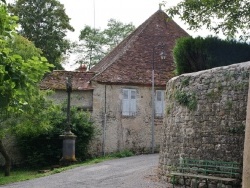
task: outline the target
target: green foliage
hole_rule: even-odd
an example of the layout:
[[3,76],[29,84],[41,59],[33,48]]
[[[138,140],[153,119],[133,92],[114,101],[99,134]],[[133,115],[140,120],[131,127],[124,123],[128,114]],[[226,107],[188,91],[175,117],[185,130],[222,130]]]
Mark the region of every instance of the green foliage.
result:
[[236,35],[240,35],[240,39],[244,40],[250,37],[249,29],[250,29],[249,21],[250,19],[250,11],[246,11],[250,8],[250,0],[189,0],[187,1],[182,1],[175,6],[168,9],[167,12],[171,17],[177,15],[182,20],[189,25],[189,29],[194,30],[201,28],[205,26],[208,29],[216,33],[217,35],[220,31],[226,36],[231,39],[235,37]]
[[77,136],[76,141],[76,146],[75,151],[76,157],[78,161],[86,160],[86,158],[90,157],[89,153],[88,152],[88,147],[89,143],[93,137],[95,132],[94,125],[93,127],[93,123],[91,120],[90,113],[88,112],[80,111],[76,109],[78,108],[72,108],[71,110],[71,114],[72,132]]
[[134,154],[132,151],[128,150],[123,150],[123,151],[115,153],[108,155],[111,157],[121,158],[133,156]]
[[114,19],[110,19],[108,22],[107,27],[103,32],[105,39],[105,43],[108,47],[108,52],[109,52],[115,47],[124,39],[133,31],[135,30],[135,26],[131,23],[127,24],[123,24],[123,23]]
[[[32,96],[36,96],[39,90],[38,85],[37,85],[43,77],[45,73],[49,72],[49,69],[51,66],[44,57],[36,56],[38,54],[32,54],[30,50],[32,57],[22,57],[23,53],[19,53],[23,50],[16,49],[19,48],[21,43],[17,44],[15,39],[17,38],[15,31],[17,17],[8,15],[6,7],[1,5],[0,8],[0,98],[4,99],[0,105],[1,111],[6,111],[11,114],[18,112],[22,112],[25,106],[29,105],[29,100]],[[22,45],[30,45],[27,42]],[[29,48],[27,46],[26,50]],[[15,46],[15,48],[11,48]]]
[[223,87],[221,83],[219,81],[217,84],[217,88],[215,88],[211,90],[208,92],[207,92],[206,96],[213,100],[218,100],[220,98],[223,91]]
[[81,42],[77,45],[76,44],[75,51],[79,54],[78,58],[77,63],[81,64],[85,64],[89,66],[88,67],[89,69],[101,60],[101,58],[103,58],[105,54],[104,49],[103,47],[105,43],[104,41],[105,39],[101,31],[98,29],[91,28],[90,26],[85,26],[83,30],[82,29],[79,38]]
[[42,51],[40,49],[36,48],[34,44],[32,42],[25,38],[19,35],[14,35],[13,38],[9,39],[8,42],[8,46],[12,51],[12,53],[20,55],[24,60],[33,59],[31,58],[35,56],[37,57],[41,57],[42,53]]
[[189,37],[178,39],[175,47],[173,51],[174,55],[174,61],[176,65],[176,69],[175,71],[177,75],[209,69],[215,67],[224,66],[236,63],[238,63],[250,60],[250,45],[246,43],[241,43],[234,41],[224,41],[215,37],[202,38],[200,37],[195,38]]
[[228,132],[232,134],[240,134],[244,135],[245,133],[245,125],[241,124],[243,125],[241,125],[237,127],[235,127],[229,128]]
[[226,102],[225,106],[226,104],[226,109],[229,110],[231,110],[233,105],[233,102],[230,100],[226,101]]
[[186,77],[182,80],[181,81],[181,85],[184,86],[188,86],[189,85],[190,77]]
[[[59,138],[64,132],[66,124],[66,112],[63,112],[61,107],[57,106],[54,110],[48,111],[45,117],[51,122],[51,128],[46,131],[41,131],[34,134],[29,132],[19,133],[18,136],[18,141],[21,152],[24,158],[25,164],[31,166],[43,166],[47,165],[58,164],[61,157],[62,151],[62,139]],[[77,136],[75,148],[76,152],[76,157],[78,161],[84,160],[88,157],[88,145],[94,134],[94,128],[93,124],[90,119],[90,115],[89,113],[77,110],[77,108],[71,108],[71,114],[72,132]]]
[[69,25],[70,18],[66,15],[64,7],[58,0],[45,0],[41,1],[33,0],[18,0],[9,7],[13,14],[19,16],[19,23],[21,26],[20,34],[31,41],[34,42],[35,46],[41,49],[43,53],[43,55],[47,58],[49,62],[55,65],[54,69],[63,69],[60,63],[62,56],[62,54],[66,52],[66,50],[70,48],[70,44],[68,40],[65,39],[66,33],[68,31],[72,31],[74,30],[70,24]]
[[80,43],[78,44],[74,44],[74,51],[78,53],[77,63],[83,64],[87,65],[89,69],[95,65],[97,63],[108,53],[116,46],[134,30],[136,28],[131,23],[129,24],[124,24],[114,19],[110,19],[107,24],[107,28],[103,30],[92,28],[90,26],[86,26],[82,29],[79,37],[80,41]]
[[[10,174],[11,161],[7,151],[3,144],[2,140],[6,135],[6,133],[12,131],[14,126],[10,123],[17,118],[17,115],[24,114],[23,112],[30,114],[32,114],[32,108],[36,108],[36,105],[32,105],[30,101],[34,101],[34,98],[40,97],[38,84],[44,75],[45,73],[49,72],[49,68],[53,66],[48,63],[46,58],[39,56],[34,56],[31,58],[26,57],[22,58],[20,51],[16,49],[11,49],[10,45],[12,40],[16,34],[15,30],[17,25],[16,23],[17,17],[8,15],[10,14],[7,11],[6,6],[0,2],[0,97],[1,101],[0,106],[0,152],[3,156],[5,160],[5,176],[9,176]],[[40,126],[43,128],[48,128],[45,126]],[[39,121],[39,125],[43,125]],[[41,127],[39,126],[33,126],[34,127]]]
[[194,94],[189,94],[185,92],[178,90],[177,90],[175,94],[175,100],[181,105],[188,107],[188,109],[193,110],[195,110],[197,107],[197,100]]

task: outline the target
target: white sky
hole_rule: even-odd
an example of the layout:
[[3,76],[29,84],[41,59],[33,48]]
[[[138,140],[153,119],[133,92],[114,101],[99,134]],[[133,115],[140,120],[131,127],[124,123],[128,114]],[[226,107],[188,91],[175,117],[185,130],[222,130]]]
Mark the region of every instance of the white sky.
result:
[[[78,40],[81,28],[82,30],[86,24],[96,28],[101,29],[105,28],[107,24],[109,19],[113,18],[124,23],[124,24],[133,23],[136,27],[143,23],[147,19],[154,13],[159,9],[159,4],[163,0],[80,0],[58,0],[65,6],[66,14],[71,18],[70,23],[75,28],[75,32],[68,33],[68,37],[73,40]],[[193,32],[187,31],[187,27],[179,20],[174,19],[176,22],[191,35],[195,36],[199,35],[206,36],[208,32]],[[176,4],[182,0],[168,0],[168,5],[172,6]],[[162,9],[164,10],[164,6]]]

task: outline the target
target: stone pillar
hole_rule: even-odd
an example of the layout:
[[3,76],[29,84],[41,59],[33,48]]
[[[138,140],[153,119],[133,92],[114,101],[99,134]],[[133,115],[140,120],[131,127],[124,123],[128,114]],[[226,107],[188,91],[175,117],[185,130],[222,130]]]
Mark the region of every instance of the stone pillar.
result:
[[[242,187],[245,188],[249,188],[250,186],[250,87],[249,87],[248,92],[247,110],[246,122],[245,133],[244,149],[243,160],[243,168],[242,183]],[[249,81],[249,86],[250,86],[250,79]]]
[[69,134],[61,135],[61,136],[63,139],[63,156],[61,160],[59,161],[64,165],[66,165],[71,163],[77,161],[75,157],[75,144],[76,136],[72,133],[73,134]]

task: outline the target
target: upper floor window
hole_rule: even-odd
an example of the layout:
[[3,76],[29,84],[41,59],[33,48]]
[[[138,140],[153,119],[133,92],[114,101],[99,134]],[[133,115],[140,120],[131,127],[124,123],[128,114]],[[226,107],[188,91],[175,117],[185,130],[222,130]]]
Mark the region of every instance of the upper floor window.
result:
[[159,117],[163,117],[164,113],[165,101],[164,103],[165,99],[164,101],[165,95],[165,91],[163,90],[156,90],[155,101],[155,116]]
[[122,115],[127,116],[134,116],[136,113],[136,90],[134,89],[123,89],[123,93],[122,108]]

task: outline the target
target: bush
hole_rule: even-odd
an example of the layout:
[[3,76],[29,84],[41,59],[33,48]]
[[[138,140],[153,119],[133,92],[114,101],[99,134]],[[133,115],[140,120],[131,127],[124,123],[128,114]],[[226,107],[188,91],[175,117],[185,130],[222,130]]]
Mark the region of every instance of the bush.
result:
[[189,37],[186,37],[178,39],[173,51],[174,55],[174,61],[176,65],[176,69],[175,71],[177,75],[185,73],[195,72],[208,69],[215,67],[224,66],[236,63],[238,63],[250,60],[250,45],[246,43],[240,43],[232,40],[230,41],[222,40],[215,37],[202,38],[200,37],[195,38]]
[[115,153],[108,155],[111,157],[122,158],[127,157],[134,156],[134,153],[132,151],[128,150],[123,150],[123,151]]
[[[50,165],[57,164],[62,156],[62,139],[59,137],[65,132],[66,118],[66,113],[62,110],[52,112],[50,113],[54,113],[52,117],[55,117],[51,120],[52,124],[52,129],[48,130],[47,132],[43,132],[39,134],[34,135],[22,134],[17,137],[20,150],[22,155],[24,159],[24,163],[32,167],[45,166]],[[71,116],[72,132],[77,136],[75,148],[76,152],[76,159],[81,160],[88,158],[88,153],[87,151],[88,145],[94,134],[94,128],[93,123],[90,119],[90,112],[85,112],[74,107],[71,107]]]

